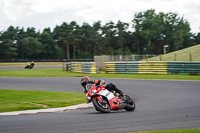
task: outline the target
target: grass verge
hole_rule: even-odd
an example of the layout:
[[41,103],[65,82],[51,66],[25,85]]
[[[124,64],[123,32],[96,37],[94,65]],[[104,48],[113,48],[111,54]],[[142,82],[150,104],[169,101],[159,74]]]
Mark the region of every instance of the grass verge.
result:
[[88,76],[92,77],[109,78],[122,78],[139,79],[162,79],[179,80],[200,80],[200,76],[186,75],[160,75],[142,74],[108,74],[104,73],[94,74],[89,74],[75,73],[68,71],[62,71],[62,68],[54,68],[52,69],[32,69],[14,70],[1,70],[0,72],[0,76],[3,77],[82,77],[87,75]]
[[150,131],[136,132],[128,132],[131,133],[200,133],[200,129],[178,129],[176,130],[170,130],[156,131]]
[[83,93],[76,93],[58,92],[38,91],[34,91],[14,90],[10,90],[0,89],[0,112],[18,111],[23,110],[42,109],[49,108],[62,107],[74,105],[84,103],[86,103],[86,101],[85,97]]

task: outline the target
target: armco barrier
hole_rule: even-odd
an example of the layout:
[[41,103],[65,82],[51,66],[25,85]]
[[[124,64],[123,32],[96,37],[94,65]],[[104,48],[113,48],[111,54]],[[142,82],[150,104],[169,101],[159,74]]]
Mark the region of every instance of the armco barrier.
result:
[[154,62],[142,62],[138,61],[140,62],[106,62],[106,73],[128,73],[149,74],[177,74],[194,75],[200,75],[200,62],[162,62],[158,61]]
[[138,69],[138,63],[136,62],[131,62],[127,63],[125,62],[123,63],[116,63],[116,73],[137,73]]
[[138,69],[138,63],[136,62],[127,62],[129,63],[125,62],[106,62],[106,72],[109,73],[137,73]]
[[109,73],[116,73],[116,69],[115,71],[116,68],[115,65],[116,67],[116,63],[114,62],[106,62],[106,72]]
[[167,62],[139,62],[138,65],[138,73],[141,74],[167,74]]
[[168,62],[168,68],[167,66],[168,71],[167,69],[168,74],[174,74],[189,75],[200,75],[200,62]]
[[94,62],[71,62],[71,70],[72,72],[85,73],[97,73],[96,63]]

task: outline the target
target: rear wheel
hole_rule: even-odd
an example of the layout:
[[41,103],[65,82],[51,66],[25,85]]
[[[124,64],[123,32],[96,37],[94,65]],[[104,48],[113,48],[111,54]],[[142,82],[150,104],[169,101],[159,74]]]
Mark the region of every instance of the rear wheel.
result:
[[97,111],[99,111],[103,113],[109,113],[110,111],[110,107],[108,101],[104,99],[103,98],[101,103],[97,98],[93,98],[95,99],[92,99],[92,102]]
[[130,97],[127,95],[125,95],[125,102],[123,102],[127,104],[126,105],[124,109],[128,111],[132,111],[135,110],[136,106],[134,100]]

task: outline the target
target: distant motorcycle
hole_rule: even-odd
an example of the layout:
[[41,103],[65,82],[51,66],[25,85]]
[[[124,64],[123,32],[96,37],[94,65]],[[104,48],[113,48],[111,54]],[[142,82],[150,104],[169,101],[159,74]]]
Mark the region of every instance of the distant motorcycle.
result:
[[108,113],[112,110],[122,110],[124,109],[128,111],[132,111],[135,110],[136,106],[134,100],[132,98],[125,94],[126,95],[122,96],[119,94],[115,92],[111,93],[113,92],[108,91],[105,87],[105,85],[101,86],[97,86],[94,84],[90,84],[90,83],[86,85],[86,90],[85,95],[88,102],[88,103],[92,102],[96,110],[101,112],[104,113]]
[[32,69],[34,66],[34,62],[30,62],[32,63],[28,63],[28,64],[26,67],[25,65],[25,69]]

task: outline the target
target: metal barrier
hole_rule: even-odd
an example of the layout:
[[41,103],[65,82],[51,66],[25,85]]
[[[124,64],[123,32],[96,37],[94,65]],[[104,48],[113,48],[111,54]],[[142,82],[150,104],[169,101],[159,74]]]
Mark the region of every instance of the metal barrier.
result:
[[147,74],[175,74],[194,75],[200,75],[200,62],[142,62],[138,61],[140,62],[106,62],[106,73],[130,73]]
[[141,74],[167,74],[167,62],[139,62],[138,67],[138,73]]
[[94,56],[94,60],[97,64],[97,68],[98,70],[96,71],[102,70],[104,71],[106,66],[105,63],[106,62],[132,62],[144,60],[144,61],[148,61],[148,58],[155,57],[158,55],[102,55],[100,56]]
[[116,67],[116,62],[106,62],[105,65],[106,63],[105,67],[106,65],[106,72],[109,73],[116,73],[116,72],[115,68],[116,69],[115,65]]
[[96,64],[95,62],[71,62],[71,70],[72,72],[85,73],[97,73],[97,69]]
[[130,63],[123,62],[120,62],[116,63],[116,73],[137,73],[138,69],[138,63],[136,62],[128,62]]
[[168,74],[174,74],[189,75],[200,75],[200,62],[168,62],[168,68],[167,66],[168,71],[167,69]]
[[64,62],[63,65],[63,71],[66,71],[71,70],[71,62]]

